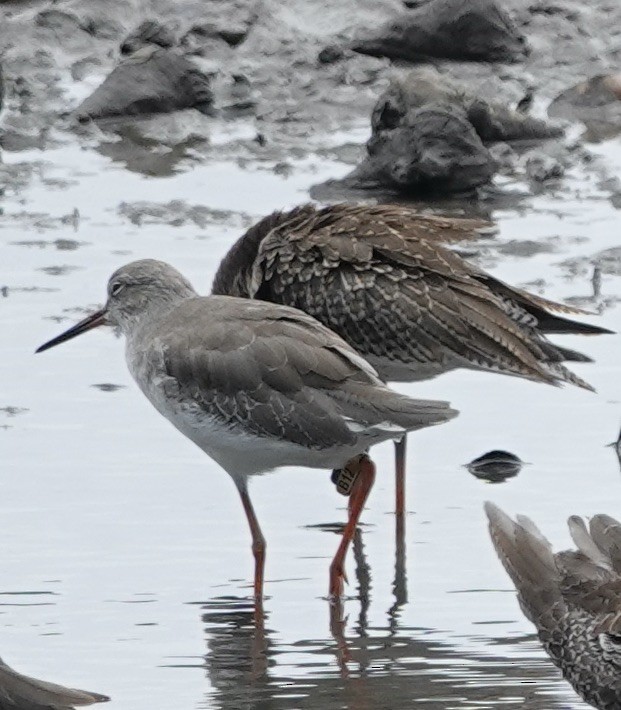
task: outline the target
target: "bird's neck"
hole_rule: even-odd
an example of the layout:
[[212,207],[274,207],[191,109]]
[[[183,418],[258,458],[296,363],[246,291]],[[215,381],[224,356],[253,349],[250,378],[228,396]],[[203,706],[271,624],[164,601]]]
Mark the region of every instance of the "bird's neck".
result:
[[262,242],[273,230],[286,224],[293,229],[297,223],[307,218],[315,209],[309,205],[303,205],[286,212],[275,212],[265,217],[245,232],[231,248],[222,261],[214,278],[212,289],[212,295],[224,295],[248,298],[255,298],[258,285],[254,283],[253,273],[255,264]]
[[169,292],[157,298],[150,298],[145,300],[140,309],[133,312],[124,314],[119,325],[122,332],[129,341],[134,339],[143,332],[157,326],[160,321],[183,302],[189,298],[196,297],[198,294],[192,290],[182,294],[181,293]]

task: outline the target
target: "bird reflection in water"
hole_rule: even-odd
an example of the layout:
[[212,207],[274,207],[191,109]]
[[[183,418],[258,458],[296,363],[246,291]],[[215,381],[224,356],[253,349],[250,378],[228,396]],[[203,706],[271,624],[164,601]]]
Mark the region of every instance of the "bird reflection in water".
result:
[[[294,641],[282,641],[279,633],[270,627],[268,610],[262,622],[257,618],[253,598],[218,597],[201,606],[207,649],[205,668],[211,687],[201,707],[216,710],[319,710],[338,707],[347,710],[411,710],[413,706],[436,708],[476,706],[479,710],[496,710],[501,703],[503,708],[560,710],[568,705],[555,670],[546,660],[526,656],[533,637],[493,639],[494,643],[512,648],[508,658],[489,650],[483,655],[452,647],[431,629],[399,627],[398,616],[388,617],[386,626],[368,626],[366,613],[360,614],[347,639],[345,622],[336,632]],[[349,659],[346,663],[340,650],[345,640]],[[358,580],[364,579],[364,570],[360,568]],[[519,652],[520,662],[516,663],[514,651]]]
[[[432,629],[404,627],[401,620],[402,609],[407,600],[405,562],[405,547],[399,549],[395,560],[394,599],[386,614],[386,624],[372,626],[369,622],[373,582],[365,551],[365,528],[358,526],[353,539],[354,572],[349,581],[360,609],[351,626],[344,615],[343,600],[326,605],[327,621],[325,635],[285,642],[277,631],[270,627],[269,598],[264,608],[249,597],[218,597],[201,605],[207,650],[204,667],[212,687],[202,706],[213,710],[315,710],[337,707],[352,710],[411,710],[413,705],[436,708],[475,706],[481,710],[495,710],[500,704],[507,708],[559,710],[567,706],[567,697],[554,669],[543,658],[528,656],[533,636],[492,639],[484,656],[453,646]],[[332,534],[341,534],[342,525],[329,524],[312,527]],[[512,649],[507,657],[490,650],[492,644]],[[516,650],[521,662],[514,661]],[[346,605],[354,605],[351,596]],[[305,613],[299,607],[295,614]]]

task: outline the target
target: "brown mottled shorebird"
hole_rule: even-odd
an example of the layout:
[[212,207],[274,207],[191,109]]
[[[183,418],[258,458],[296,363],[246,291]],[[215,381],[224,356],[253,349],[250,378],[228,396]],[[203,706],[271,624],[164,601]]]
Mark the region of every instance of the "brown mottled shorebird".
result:
[[251,530],[255,560],[255,597],[262,598],[265,551],[265,541],[248,494],[248,477],[283,466],[346,469],[359,474],[350,497],[349,520],[330,569],[330,595],[342,595],[345,556],[374,477],[374,467],[365,451],[375,443],[401,437],[407,432],[447,421],[457,414],[446,402],[415,400],[389,390],[370,365],[343,340],[312,317],[291,307],[225,296],[200,297],[186,279],[170,265],[154,260],[141,260],[122,267],[109,278],[107,305],[38,349],[37,353],[70,339],[90,329],[107,323],[119,327],[126,339],[126,357],[130,373],[156,409],[231,475],[238,489]]
[[553,553],[551,545],[529,518],[518,515],[515,522],[496,506],[488,502],[485,507],[489,522],[490,535],[499,558],[516,586],[520,605],[525,615],[535,626],[545,650],[578,694],[588,703],[603,710],[619,710],[621,706],[621,523],[609,516],[601,514],[593,517],[587,526],[581,517],[573,516],[567,520],[571,536],[578,549]]
[[17,672],[0,659],[0,709],[5,710],[71,710],[71,708],[86,706],[101,702],[106,702],[111,699],[107,696],[86,691],[69,688],[56,684],[30,677]]
[[[236,242],[221,263],[213,283],[213,294],[259,299],[295,307],[311,315],[338,334],[374,366],[384,381],[414,381],[430,378],[457,368],[484,370],[555,384],[567,382],[589,389],[593,388],[561,365],[563,361],[590,362],[589,357],[550,343],[545,334],[598,334],[612,331],[555,315],[550,311],[578,313],[582,311],[515,289],[465,261],[443,244],[472,236],[486,224],[475,220],[425,216],[407,207],[390,205],[364,206],[341,204],[320,208],[307,204],[286,212],[276,212],[256,223]],[[405,470],[405,438],[396,444],[396,508],[398,525],[403,529]]]

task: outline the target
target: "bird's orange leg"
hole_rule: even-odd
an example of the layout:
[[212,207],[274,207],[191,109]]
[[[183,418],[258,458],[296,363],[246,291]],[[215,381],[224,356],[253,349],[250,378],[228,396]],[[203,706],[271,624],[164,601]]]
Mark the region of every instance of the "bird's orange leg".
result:
[[359,467],[359,473],[350,496],[348,521],[343,533],[340,545],[330,566],[330,575],[329,594],[331,598],[339,598],[343,595],[345,577],[344,562],[350,544],[354,536],[359,519],[375,479],[375,466],[367,454],[363,454],[345,464],[349,468],[355,466]]
[[400,440],[395,442],[396,485],[395,513],[396,515],[396,533],[397,545],[403,544],[405,536],[405,486],[406,464],[406,438],[405,436]]
[[254,591],[255,599],[260,602],[263,597],[264,570],[265,564],[266,542],[260,527],[246,487],[238,485],[239,494],[247,517],[252,537],[252,549],[255,560]]

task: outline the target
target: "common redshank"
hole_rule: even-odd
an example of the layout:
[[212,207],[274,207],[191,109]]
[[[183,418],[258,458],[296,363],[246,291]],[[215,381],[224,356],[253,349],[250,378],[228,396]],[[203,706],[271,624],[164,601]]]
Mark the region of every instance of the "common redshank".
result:
[[488,502],[485,507],[488,518],[491,537],[498,556],[516,586],[520,605],[525,615],[535,626],[545,650],[575,690],[587,703],[602,710],[620,710],[621,700],[621,523],[607,515],[595,515],[587,526],[579,516],[570,517],[568,523],[571,536],[578,549],[554,553],[548,541],[529,518],[518,516],[515,522],[495,505]]
[[[221,263],[213,283],[212,294],[252,298],[292,306],[309,313],[339,335],[376,368],[383,381],[414,381],[430,378],[457,368],[485,370],[553,384],[567,382],[591,390],[590,386],[563,366],[562,361],[589,362],[591,358],[549,342],[545,334],[599,334],[612,332],[600,327],[571,320],[551,312],[582,313],[579,309],[556,303],[510,286],[472,265],[444,245],[474,235],[486,223],[476,220],[446,218],[423,215],[408,207],[389,205],[372,206],[340,204],[320,208],[307,204],[286,212],[276,212],[259,221],[236,242]],[[396,443],[396,502],[397,524],[402,530],[405,507],[405,437]]]
[[106,306],[40,347],[38,353],[103,324],[117,325],[126,339],[126,360],[133,378],[156,409],[230,474],[238,490],[250,526],[255,564],[254,591],[259,600],[263,593],[265,541],[248,494],[248,478],[281,466],[344,469],[357,478],[351,493],[349,519],[330,569],[330,594],[338,598],[343,592],[345,556],[374,477],[374,467],[366,452],[374,443],[401,437],[407,432],[444,422],[457,415],[446,402],[415,400],[388,389],[374,370],[351,346],[308,314],[286,306],[225,296],[199,297],[189,282],[173,267],[155,260],[138,260],[119,269],[110,277]]

